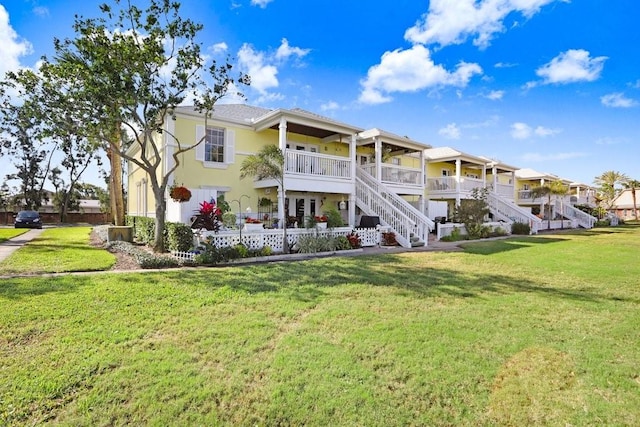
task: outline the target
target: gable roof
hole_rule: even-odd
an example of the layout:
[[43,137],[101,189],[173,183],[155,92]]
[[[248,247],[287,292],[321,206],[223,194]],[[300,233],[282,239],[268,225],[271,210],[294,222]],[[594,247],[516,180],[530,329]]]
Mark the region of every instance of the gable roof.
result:
[[[623,189],[618,195],[612,202],[612,209],[634,209],[632,193],[631,189]],[[636,202],[640,204],[640,188],[636,188]]]

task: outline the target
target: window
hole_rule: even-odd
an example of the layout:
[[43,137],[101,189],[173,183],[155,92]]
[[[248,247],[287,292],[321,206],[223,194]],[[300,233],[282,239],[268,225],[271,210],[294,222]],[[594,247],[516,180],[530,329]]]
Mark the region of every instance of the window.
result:
[[392,164],[394,165],[398,165],[398,167],[401,163],[401,161],[399,157],[395,157],[390,160],[392,160]]
[[227,168],[227,165],[234,163],[235,151],[235,130],[216,127],[205,127],[201,125],[196,125],[196,137],[195,142],[197,146],[195,150],[196,160],[202,161],[205,168]]
[[451,176],[451,171],[448,169],[442,169],[442,176],[448,177],[446,176]]
[[523,184],[523,187],[522,187],[524,191],[529,191],[530,189],[530,185],[528,184]]
[[204,161],[223,163],[224,161],[224,148],[225,133],[223,128],[207,128],[204,144],[205,146],[205,154]]

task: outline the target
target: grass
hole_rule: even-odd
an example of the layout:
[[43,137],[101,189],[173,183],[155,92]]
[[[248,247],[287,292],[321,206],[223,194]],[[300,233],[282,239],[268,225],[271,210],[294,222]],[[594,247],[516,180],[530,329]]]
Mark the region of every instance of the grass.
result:
[[109,269],[115,262],[114,255],[102,249],[89,246],[88,237],[91,231],[91,227],[58,227],[60,228],[45,229],[42,234],[14,253],[0,263],[0,275],[48,273],[55,273],[75,271],[96,271]]
[[2,243],[10,239],[18,236],[28,231],[28,229],[5,228],[0,228],[0,243]]
[[4,279],[0,286],[0,424],[122,425],[127,424],[178,425],[605,425],[640,425],[640,288],[640,227],[622,227],[467,244],[465,253],[422,252],[372,257],[325,258],[311,261],[156,273],[112,274]]

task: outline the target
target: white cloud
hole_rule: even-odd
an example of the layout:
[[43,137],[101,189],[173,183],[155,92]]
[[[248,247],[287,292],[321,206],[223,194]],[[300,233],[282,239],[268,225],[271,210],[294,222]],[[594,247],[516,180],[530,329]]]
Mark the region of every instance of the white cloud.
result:
[[604,106],[618,108],[629,108],[638,105],[638,102],[632,99],[624,97],[624,93],[611,93],[601,97],[601,102]]
[[248,74],[251,78],[251,88],[256,89],[260,94],[264,95],[268,89],[278,87],[279,83],[277,77],[278,70],[275,66],[268,63],[264,53],[254,50],[252,46],[248,44],[244,44],[238,52],[238,61],[240,68]]
[[215,53],[219,53],[226,52],[228,49],[228,45],[224,42],[220,42],[215,44],[211,47],[211,50]]
[[444,46],[463,43],[469,38],[473,38],[473,44],[481,48],[486,48],[496,33],[505,32],[503,21],[508,15],[515,12],[522,14],[525,18],[529,18],[536,14],[544,5],[554,2],[554,0],[433,0],[429,4],[429,11],[412,27],[405,31],[405,39],[413,43],[424,44],[437,44]]
[[460,129],[457,127],[456,123],[451,123],[446,126],[447,127],[441,128],[438,132],[438,134],[448,139],[459,139],[461,135]]
[[636,89],[640,89],[640,79],[635,82],[630,83],[629,86]]
[[541,137],[546,137],[555,135],[561,132],[561,130],[559,129],[554,129],[546,128],[542,126],[537,126],[534,131],[535,134]]
[[32,53],[32,44],[25,40],[22,40],[12,27],[10,23],[9,16],[4,6],[0,3],[0,46],[3,46],[0,50],[0,76],[4,76],[7,71],[16,71],[21,67],[20,58]]
[[304,49],[297,47],[291,47],[288,42],[287,38],[283,38],[280,46],[277,50],[275,56],[276,59],[282,59],[287,60],[290,56],[294,55],[299,58],[302,58],[310,52],[310,49]]
[[515,139],[527,139],[535,135],[541,137],[547,137],[555,135],[561,132],[561,129],[553,129],[540,126],[533,128],[527,124],[522,122],[516,122],[511,125],[511,136]]
[[604,137],[596,140],[596,144],[599,145],[614,145],[627,142],[625,138]]
[[560,153],[526,153],[520,158],[526,162],[545,162],[552,161],[567,160],[579,158],[587,156],[587,154],[583,152],[562,152]]
[[338,110],[340,107],[338,103],[334,101],[330,101],[326,103],[325,103],[320,106],[321,111],[331,111]]
[[245,43],[238,52],[237,56],[240,69],[251,77],[251,82],[250,89],[254,89],[259,93],[260,97],[255,102],[261,103],[273,101],[278,101],[284,99],[284,95],[277,93],[269,93],[268,91],[279,86],[279,81],[277,76],[279,72],[279,67],[283,66],[292,56],[298,59],[307,55],[310,50],[290,46],[287,39],[282,39],[281,46],[274,52],[265,52],[259,51],[249,44]]
[[511,125],[511,136],[516,139],[527,139],[531,136],[533,131],[531,127],[525,123],[520,122],[516,122]]
[[389,94],[395,92],[413,92],[432,87],[443,86],[453,86],[462,87],[466,86],[473,75],[483,73],[479,64],[460,62],[455,71],[449,72],[440,65],[436,65],[431,58],[429,50],[422,45],[416,45],[406,50],[397,49],[383,54],[380,64],[372,66],[368,71],[367,78],[361,81],[362,90],[359,101],[368,104],[376,104],[388,102],[392,99]]
[[47,7],[41,6],[36,6],[33,8],[33,12],[36,16],[43,17],[48,17],[49,15],[49,10]]
[[505,93],[505,91],[501,90],[495,90],[484,96],[488,99],[493,100],[501,100],[503,97]]
[[536,70],[536,74],[543,79],[542,84],[563,84],[584,81],[589,82],[597,80],[600,76],[604,65],[604,61],[609,58],[603,56],[591,58],[588,51],[581,49],[571,49],[561,53],[546,64]]
[[269,3],[273,1],[274,0],[251,0],[251,5],[255,6],[259,6],[259,7],[264,9]]
[[493,65],[496,68],[512,68],[517,66],[519,64],[511,63],[507,63],[499,62]]
[[482,122],[476,122],[468,123],[461,125],[461,128],[468,129],[483,128],[492,127],[498,124],[500,120],[500,116],[496,115],[492,115],[486,120]]

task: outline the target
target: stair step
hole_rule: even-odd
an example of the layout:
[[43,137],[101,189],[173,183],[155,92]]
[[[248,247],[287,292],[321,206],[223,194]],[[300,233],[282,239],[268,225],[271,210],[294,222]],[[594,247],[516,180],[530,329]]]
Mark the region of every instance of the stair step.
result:
[[425,242],[420,240],[416,241],[411,241],[411,246],[412,248],[416,247],[420,247],[425,246]]

